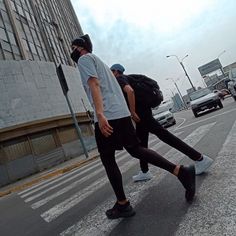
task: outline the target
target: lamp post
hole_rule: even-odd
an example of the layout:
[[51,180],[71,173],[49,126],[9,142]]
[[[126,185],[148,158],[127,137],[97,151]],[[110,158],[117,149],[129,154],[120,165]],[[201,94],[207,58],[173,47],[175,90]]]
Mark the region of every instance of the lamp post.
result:
[[219,59],[220,56],[226,52],[226,50],[223,50],[218,56],[217,58]]
[[188,79],[190,83],[192,88],[193,88],[193,91],[196,91],[195,87],[194,87],[192,82],[184,66],[183,61],[187,56],[188,58],[188,54],[186,55],[182,58],[182,60],[179,59],[177,55],[168,55],[166,56],[167,58],[172,57],[176,57],[176,58],[184,71],[186,76]]
[[182,95],[178,87],[176,82],[175,82],[173,78],[166,78],[166,80],[171,80],[174,84],[180,96],[185,108],[187,109],[187,104],[185,102],[185,100],[184,100]]

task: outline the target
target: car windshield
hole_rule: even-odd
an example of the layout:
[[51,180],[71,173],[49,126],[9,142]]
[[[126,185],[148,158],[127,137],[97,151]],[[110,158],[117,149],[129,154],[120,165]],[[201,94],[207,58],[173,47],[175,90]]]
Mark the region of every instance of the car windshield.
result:
[[198,90],[190,94],[189,95],[191,101],[192,101],[205,96],[206,95],[211,93],[211,90],[207,88],[199,90]]
[[159,106],[158,108],[154,109],[153,110],[153,115],[160,114],[161,113],[169,110],[169,107],[165,105],[166,106]]

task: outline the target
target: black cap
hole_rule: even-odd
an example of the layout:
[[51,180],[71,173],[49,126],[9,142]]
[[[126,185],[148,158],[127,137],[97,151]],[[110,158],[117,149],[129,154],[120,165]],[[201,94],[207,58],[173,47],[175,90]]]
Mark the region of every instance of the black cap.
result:
[[78,37],[80,38],[75,39],[72,41],[72,45],[73,45],[77,46],[82,47],[87,50],[87,51],[91,53],[92,51],[92,46],[93,48],[91,40],[88,34],[85,34],[85,35]]

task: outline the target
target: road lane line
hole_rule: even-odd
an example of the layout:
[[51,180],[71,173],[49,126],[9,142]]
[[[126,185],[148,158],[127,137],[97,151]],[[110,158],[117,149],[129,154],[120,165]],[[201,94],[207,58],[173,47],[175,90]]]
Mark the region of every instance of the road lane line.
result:
[[77,172],[82,170],[90,166],[95,164],[100,161],[98,160],[95,161],[90,163],[86,165],[71,171],[60,176],[56,176],[52,178],[39,183],[29,188],[18,193],[18,195],[19,195],[24,198],[25,197],[32,194],[33,193],[44,188],[43,184],[46,187],[57,182],[74,174]]
[[[31,205],[32,208],[35,209],[40,207],[44,205],[50,201],[74,188],[76,185],[86,181],[102,171],[104,168],[102,167],[100,168],[91,174],[86,176],[79,180],[66,187],[51,195]],[[29,202],[32,201],[48,192],[68,182],[89,171],[89,170],[93,169],[99,165],[99,163],[92,167],[91,167],[86,170],[79,173],[78,174],[71,177],[41,192],[26,199],[25,198],[25,202]],[[158,143],[151,148],[155,150],[156,150],[165,144],[162,142],[160,142]],[[128,154],[125,155],[125,156],[119,159],[117,159],[117,162],[121,161],[130,155]],[[176,134],[177,136],[183,132],[180,132]]]
[[176,236],[189,235],[199,235],[203,236],[212,235],[219,236],[224,235],[233,236],[236,232],[236,218],[235,216],[236,210],[236,142],[236,120],[229,133],[223,146],[216,158],[207,177],[207,181],[203,182],[198,192],[198,200],[192,204],[184,218],[181,222],[178,229],[175,234]]
[[222,113],[209,117],[205,119],[200,120],[192,123],[188,125],[177,128],[175,129],[177,130],[189,127],[190,126],[204,122],[212,119],[216,117],[224,115],[230,113],[234,111],[236,111],[236,108],[232,109],[228,111]]
[[[47,211],[42,214],[41,213],[41,217],[47,222],[50,222],[79,203],[87,197],[95,192],[109,182],[107,176],[104,177],[100,178],[87,187],[82,190],[78,191],[78,192],[59,204],[56,205]],[[125,163],[121,166],[120,167],[122,173],[126,172],[127,171],[135,165],[138,163],[134,160],[136,159],[131,159],[131,160]]]
[[[60,236],[68,236],[66,235],[80,236],[84,235],[89,236],[96,236],[107,235],[118,225],[121,220],[108,220],[104,213],[113,203],[115,197],[110,197],[110,198],[91,211],[91,212],[75,224],[70,227],[61,233]],[[167,172],[153,166],[149,167],[154,175],[154,178],[147,182],[143,183],[142,182],[134,184],[133,182],[129,182],[125,187],[127,197],[131,199],[132,206],[136,206],[148,193],[148,189],[159,184],[162,179],[167,175]],[[205,136],[216,123],[214,122],[209,124],[201,126],[194,131],[183,140],[188,144],[194,146]],[[183,154],[178,152],[172,149],[166,153],[165,157],[169,160],[178,163],[186,156]]]
[[174,131],[181,127],[184,123],[185,123],[186,119],[181,117],[176,118],[178,119],[182,119],[183,120],[182,123],[180,123],[175,129],[174,127]]
[[[65,193],[76,187],[77,185],[82,183],[86,181],[95,176],[101,172],[104,171],[104,167],[101,165],[100,164],[100,168],[93,172],[88,175],[87,175],[82,178],[63,188],[49,196],[31,205],[32,208],[35,209],[40,207],[59,196],[60,196]],[[55,188],[62,184],[64,184],[70,181],[75,178],[71,178],[69,179],[64,181],[57,186],[53,186],[50,188],[32,197],[25,200],[25,202],[28,202],[33,200],[38,197]],[[129,155],[125,155],[123,156],[117,160],[117,163],[127,158],[128,156]]]
[[[98,162],[98,163],[86,169],[81,171],[81,169],[79,170],[73,171],[65,175],[61,176],[54,180],[49,182],[50,183],[44,183],[44,185],[40,186],[37,188],[33,189],[33,190],[22,195],[21,194],[21,198],[24,198],[29,196],[30,195],[51,185],[53,185],[53,186],[49,188],[46,189],[45,192],[46,193],[48,189],[53,189],[68,181],[73,179],[95,168],[100,165],[100,162]],[[55,185],[54,184],[58,182],[60,183]],[[35,199],[32,196],[32,200]],[[27,202],[30,201],[32,201],[31,200],[27,200]],[[79,173],[75,174],[76,172],[80,172]],[[63,181],[62,181],[63,180],[63,179],[67,179]],[[72,177],[69,176],[73,175],[72,176]],[[61,182],[58,181],[61,181],[63,182]]]

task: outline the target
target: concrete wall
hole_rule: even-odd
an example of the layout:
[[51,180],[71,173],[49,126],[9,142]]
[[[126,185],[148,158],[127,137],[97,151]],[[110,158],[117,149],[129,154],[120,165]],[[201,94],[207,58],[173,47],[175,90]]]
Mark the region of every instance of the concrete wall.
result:
[[[54,64],[49,62],[23,61],[0,61],[0,134],[1,129],[11,127],[15,125],[26,124],[33,121],[51,118],[70,114],[67,103],[62,91],[56,72],[56,68]],[[2,164],[0,161],[0,187],[16,180],[58,164],[83,153],[80,140],[77,140],[72,142],[65,144],[47,153],[37,156],[33,154],[19,158],[13,161],[9,161]],[[79,69],[67,66],[63,66],[69,89],[69,96],[73,109],[74,113],[86,112],[81,100],[82,98],[87,109],[92,110],[80,80]],[[95,136],[86,136],[84,140],[87,150],[96,149]]]
[[[56,68],[54,64],[49,62],[21,61],[0,61],[0,129],[32,121],[68,114],[70,113],[56,73]],[[78,70],[79,69],[67,66],[62,66],[66,74],[69,89],[70,89],[68,94],[73,105],[74,112],[84,112],[85,110],[80,99],[83,98],[86,107],[91,110],[91,108],[84,90],[79,79],[80,75]]]

